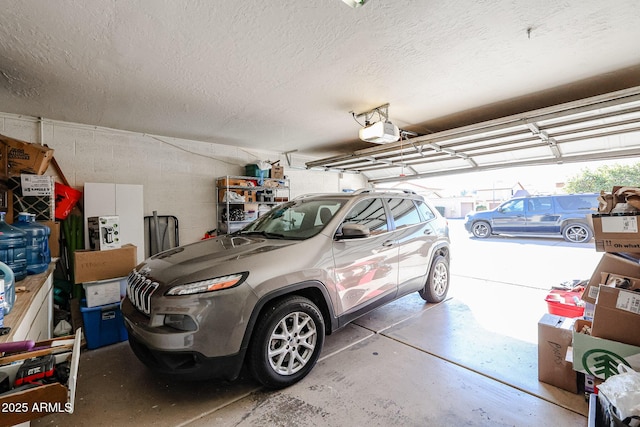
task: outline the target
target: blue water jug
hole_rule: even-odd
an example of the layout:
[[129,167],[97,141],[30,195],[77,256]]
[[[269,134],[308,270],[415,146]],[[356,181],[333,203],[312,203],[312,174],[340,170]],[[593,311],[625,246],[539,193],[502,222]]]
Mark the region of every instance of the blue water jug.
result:
[[26,233],[22,230],[11,225],[5,222],[5,213],[0,211],[0,262],[7,264],[14,274],[15,281],[19,281],[23,279],[27,276],[26,241]]
[[26,246],[27,274],[38,274],[46,271],[51,260],[50,250],[48,240],[51,232],[48,226],[35,222],[35,214],[24,212],[18,214],[18,221],[12,225],[22,230],[26,233]]
[[14,274],[11,268],[7,264],[0,262],[0,273],[3,273],[1,278],[4,282],[4,294],[0,308],[2,312],[2,318],[10,312],[15,302],[15,283]]

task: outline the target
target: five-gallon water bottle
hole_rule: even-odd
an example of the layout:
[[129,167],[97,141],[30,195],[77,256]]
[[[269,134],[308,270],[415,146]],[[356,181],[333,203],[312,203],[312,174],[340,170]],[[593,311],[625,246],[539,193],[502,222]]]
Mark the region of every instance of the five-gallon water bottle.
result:
[[[15,281],[19,281],[27,277],[26,239],[26,232],[5,222],[5,212],[0,212],[0,261],[8,266],[13,272],[15,277]],[[6,289],[5,291],[5,299],[6,297]]]
[[51,230],[47,225],[40,224],[35,221],[35,214],[24,212],[18,214],[18,221],[12,225],[26,232],[26,246],[27,274],[38,274],[46,271],[51,260],[49,245],[48,241]]
[[2,277],[0,279],[0,300],[0,314],[2,318],[10,312],[15,302],[15,283],[13,271],[7,264],[0,262],[0,273],[2,273]]

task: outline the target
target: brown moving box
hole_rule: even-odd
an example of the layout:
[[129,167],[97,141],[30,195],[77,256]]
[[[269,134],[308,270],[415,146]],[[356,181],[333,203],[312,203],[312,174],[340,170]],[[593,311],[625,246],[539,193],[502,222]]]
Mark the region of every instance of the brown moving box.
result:
[[636,215],[592,215],[592,222],[593,226],[596,251],[603,252],[625,252],[640,253],[640,216]]
[[284,167],[282,166],[272,166],[271,173],[271,178],[280,179],[284,178]]
[[55,258],[60,257],[60,222],[48,221],[37,221],[41,224],[48,226],[50,229],[50,235],[48,240],[51,258]]
[[611,287],[601,286],[599,291],[592,323],[592,336],[640,347],[640,293]]
[[76,284],[86,282],[92,282],[102,280],[128,276],[131,271],[137,264],[137,247],[131,244],[127,244],[119,248],[102,251],[80,250],[74,252],[74,279]]
[[586,320],[576,319],[573,336],[572,353],[573,366],[575,370],[605,380],[611,376],[619,373],[617,368],[620,363],[623,363],[635,370],[640,370],[640,347],[635,346],[582,333],[583,327],[592,328],[592,322]]
[[21,173],[30,173],[40,175],[44,174],[53,158],[54,150],[44,145],[34,144],[12,138],[0,134],[0,143],[7,145],[8,176],[20,176]]
[[550,314],[544,314],[538,324],[538,377],[539,381],[543,382],[574,393],[578,393],[578,377],[577,373],[573,368],[572,363],[565,360],[568,348],[571,347],[573,326],[575,319],[558,316]]
[[582,300],[590,303],[595,304],[599,289],[599,286],[603,281],[602,273],[615,274],[621,276],[633,278],[640,278],[640,254],[629,254],[605,253],[593,273],[582,295]]

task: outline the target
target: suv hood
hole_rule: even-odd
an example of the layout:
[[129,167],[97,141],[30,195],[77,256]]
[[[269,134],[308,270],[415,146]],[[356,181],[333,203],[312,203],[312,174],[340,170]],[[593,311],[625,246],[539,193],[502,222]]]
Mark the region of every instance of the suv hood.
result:
[[165,285],[174,285],[207,279],[228,274],[232,274],[248,270],[250,261],[246,258],[257,256],[262,253],[278,250],[299,242],[290,240],[269,239],[255,236],[237,236],[227,235],[182,246],[159,253],[141,263],[136,269],[144,274],[149,278],[159,283],[161,287]]

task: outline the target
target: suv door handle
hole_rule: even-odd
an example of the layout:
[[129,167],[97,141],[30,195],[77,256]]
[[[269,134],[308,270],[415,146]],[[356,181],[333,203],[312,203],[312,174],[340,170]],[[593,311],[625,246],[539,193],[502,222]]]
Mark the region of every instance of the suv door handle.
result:
[[383,248],[384,247],[390,247],[394,246],[395,242],[391,240],[388,240],[382,243]]

